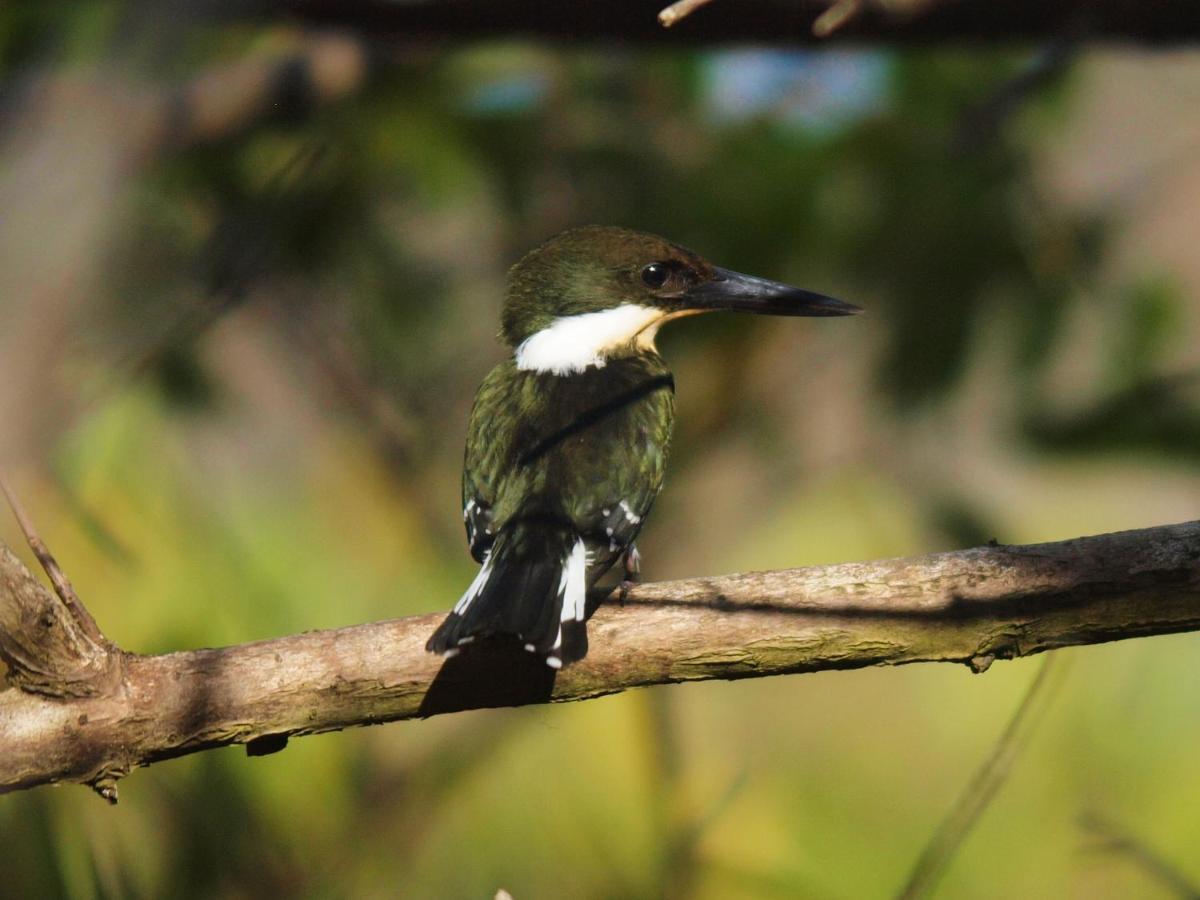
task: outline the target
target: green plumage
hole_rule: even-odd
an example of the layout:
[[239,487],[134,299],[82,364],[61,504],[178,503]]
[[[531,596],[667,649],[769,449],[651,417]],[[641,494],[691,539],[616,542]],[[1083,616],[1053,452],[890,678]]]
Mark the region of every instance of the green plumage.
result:
[[612,361],[569,377],[519,370],[511,359],[495,367],[478,390],[468,432],[463,480],[464,509],[474,500],[488,511],[485,525],[472,535],[472,553],[481,561],[493,534],[524,519],[561,521],[585,539],[589,553],[589,583],[606,571],[635,536],[662,485],[674,414],[673,379],[659,355],[646,352]]

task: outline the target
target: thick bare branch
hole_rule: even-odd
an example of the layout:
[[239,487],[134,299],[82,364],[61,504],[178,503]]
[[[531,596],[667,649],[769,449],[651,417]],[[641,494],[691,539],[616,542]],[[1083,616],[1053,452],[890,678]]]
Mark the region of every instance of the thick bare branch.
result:
[[[252,754],[282,749],[287,737],[471,708],[586,699],[639,686],[703,679],[727,679],[922,661],[964,662],[981,672],[996,658],[1012,658],[1068,645],[1200,629],[1200,521],[1040,545],[994,546],[919,557],[648,584],[634,587],[625,606],[605,605],[590,622],[592,650],[586,660],[557,674],[517,648],[479,646],[447,662],[430,656],[422,646],[441,613],[228,647],[145,657],[122,654],[120,684],[93,696],[65,699],[30,693],[19,684],[0,694],[0,792],[60,781],[109,784],[135,767],[217,746],[245,742]],[[23,605],[14,592],[35,593],[13,557],[0,554],[0,611]],[[4,613],[0,625],[21,635],[39,624]],[[8,661],[13,637],[0,644]]]
[[169,149],[223,139],[278,115],[295,117],[344,98],[360,90],[368,77],[371,62],[367,48],[355,38],[336,34],[314,34],[297,41],[290,53],[276,57],[251,57],[231,65],[211,69],[172,92],[145,97],[144,116],[159,125],[153,136]]

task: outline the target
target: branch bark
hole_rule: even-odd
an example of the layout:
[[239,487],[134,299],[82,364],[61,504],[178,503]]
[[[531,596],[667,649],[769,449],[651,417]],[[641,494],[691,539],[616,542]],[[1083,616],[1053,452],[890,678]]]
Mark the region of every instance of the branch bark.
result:
[[608,603],[590,620],[591,652],[586,660],[557,673],[517,648],[477,646],[447,662],[427,654],[422,645],[442,613],[226,647],[145,657],[88,640],[55,610],[62,603],[37,583],[11,553],[0,547],[0,654],[9,668],[9,687],[0,694],[0,793],[54,782],[86,782],[115,799],[115,781],[136,767],[214,747],[242,743],[253,756],[282,749],[289,737],[473,708],[588,699],[638,686],[710,679],[729,679],[924,661],[958,662],[983,672],[994,659],[1025,656],[1057,647],[1200,629],[1200,526],[1200,521],[1038,545],[985,547],[918,557],[638,585],[623,607]]

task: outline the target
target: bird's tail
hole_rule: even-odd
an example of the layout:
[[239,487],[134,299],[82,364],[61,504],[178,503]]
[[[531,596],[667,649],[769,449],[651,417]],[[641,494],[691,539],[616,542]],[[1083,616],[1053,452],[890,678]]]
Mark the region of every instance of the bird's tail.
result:
[[480,637],[495,635],[514,635],[527,651],[543,656],[548,666],[556,668],[583,658],[587,651],[585,616],[587,585],[587,556],[584,542],[572,529],[556,522],[524,520],[510,523],[500,531],[475,580],[426,644],[426,650],[449,655]]

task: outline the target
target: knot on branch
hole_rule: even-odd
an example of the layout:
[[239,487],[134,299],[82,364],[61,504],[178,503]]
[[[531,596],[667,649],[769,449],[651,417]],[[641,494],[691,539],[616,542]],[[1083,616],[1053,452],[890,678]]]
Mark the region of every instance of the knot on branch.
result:
[[68,606],[39,583],[9,549],[0,545],[0,657],[8,667],[7,683],[28,692],[57,697],[89,697],[111,690],[120,679],[122,654],[114,645],[100,634],[93,635]]

